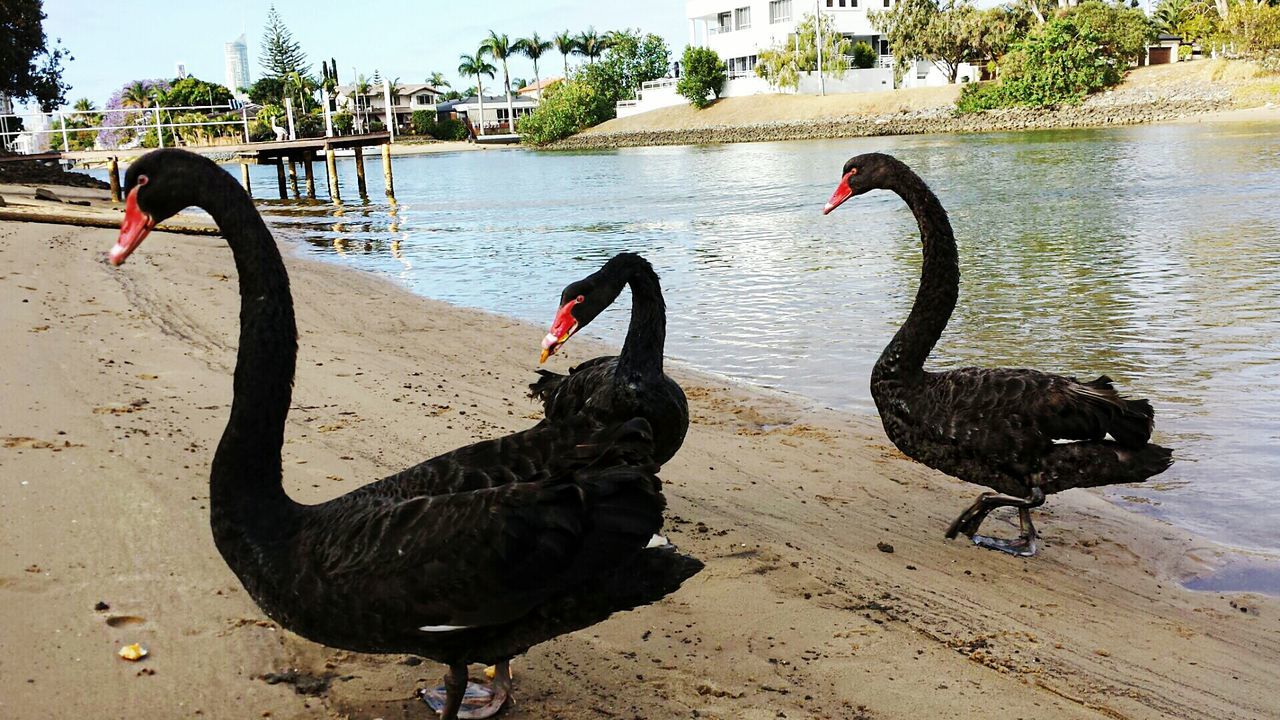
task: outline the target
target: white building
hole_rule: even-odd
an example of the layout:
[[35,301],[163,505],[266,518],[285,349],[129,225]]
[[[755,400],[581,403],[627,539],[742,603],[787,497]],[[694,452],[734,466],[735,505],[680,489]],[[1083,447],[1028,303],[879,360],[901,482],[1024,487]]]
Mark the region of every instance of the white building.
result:
[[[711,48],[726,62],[731,78],[752,75],[760,51],[780,46],[794,33],[801,18],[821,10],[824,16],[832,20],[838,32],[854,42],[866,42],[881,56],[879,65],[891,67],[892,63],[887,40],[873,28],[867,11],[889,9],[896,0],[687,0],[686,13],[689,20],[691,45]],[[848,57],[832,60],[849,63]]]
[[249,88],[250,84],[247,48],[245,37],[242,33],[234,42],[224,43],[225,85],[232,93],[236,93],[239,88]]
[[[383,85],[368,83],[368,89],[363,93],[359,92],[356,84],[337,85],[336,90],[336,101],[338,109],[356,114],[358,129],[364,133],[363,122],[365,118],[386,123],[386,99]],[[402,83],[392,89],[392,105],[397,127],[402,131],[407,131],[414,111],[427,111],[435,113],[443,91],[428,84]]]
[[[870,21],[869,11],[891,9],[898,0],[686,0],[691,45],[713,49],[726,63],[728,78],[719,97],[729,97],[791,91],[774,88],[754,74],[759,55],[764,50],[783,47],[804,16],[819,12],[833,24],[837,32],[853,43],[866,42],[877,55],[875,67],[855,70],[851,57],[823,58],[823,78],[812,72],[801,74],[796,92],[807,94],[823,93],[832,94],[894,89],[893,60],[887,38],[876,30]],[[617,103],[620,117],[687,102],[675,92],[676,79],[666,78],[642,84],[636,100]],[[928,61],[916,60],[903,78],[900,87],[911,87],[947,84],[947,77]],[[978,80],[978,70],[963,64],[959,76]],[[838,64],[844,66],[843,78],[835,78],[830,71]]]

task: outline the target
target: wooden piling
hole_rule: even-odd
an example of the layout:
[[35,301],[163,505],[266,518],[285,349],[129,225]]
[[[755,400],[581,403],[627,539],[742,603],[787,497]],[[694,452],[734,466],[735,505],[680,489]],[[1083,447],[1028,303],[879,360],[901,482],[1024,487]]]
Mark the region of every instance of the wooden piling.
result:
[[291,155],[288,160],[288,174],[290,187],[294,198],[300,197],[296,162]]
[[381,147],[386,193],[387,197],[394,203],[395,202],[394,187],[390,149],[390,144],[383,144]]
[[308,199],[315,200],[315,186],[313,166],[314,158],[312,152],[306,152],[303,159],[304,167],[306,192]]
[[326,148],[325,152],[326,156],[326,169],[328,177],[330,195],[332,200],[336,204],[341,204],[339,184],[336,167],[336,160],[335,151],[331,148]]
[[246,162],[241,162],[240,165],[241,169],[242,183],[247,194],[252,198],[252,193],[250,173],[249,164]]
[[119,165],[117,157],[111,157],[108,161],[110,196],[111,201],[117,203],[121,202],[121,184],[119,172]]
[[363,150],[361,146],[355,146],[353,149],[357,177],[358,191],[361,198],[367,198],[367,187],[364,164],[363,163]]
[[276,158],[276,164],[278,180],[280,199],[288,199],[288,191],[286,183],[286,176],[284,166],[284,157]]

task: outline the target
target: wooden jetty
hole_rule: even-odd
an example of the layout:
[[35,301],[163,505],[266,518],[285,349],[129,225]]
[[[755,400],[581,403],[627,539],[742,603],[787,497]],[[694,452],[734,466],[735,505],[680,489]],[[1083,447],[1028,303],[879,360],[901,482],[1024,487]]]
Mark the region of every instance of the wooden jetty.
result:
[[[276,165],[280,199],[288,199],[291,188],[294,195],[302,196],[298,183],[297,165],[301,162],[304,172],[306,197],[315,199],[316,195],[313,165],[320,157],[324,158],[330,198],[336,203],[341,203],[335,151],[350,148],[354,153],[358,189],[361,196],[368,194],[362,153],[365,147],[380,146],[387,197],[394,203],[394,185],[390,149],[391,135],[385,132],[354,135],[236,144],[190,147],[182,148],[195,153],[222,157],[233,156],[241,165],[241,178],[246,189],[252,195],[248,165]],[[66,160],[83,164],[104,164],[108,169],[112,201],[120,202],[120,161],[135,158],[152,150],[136,148],[124,150],[102,150],[47,153],[41,158]]]

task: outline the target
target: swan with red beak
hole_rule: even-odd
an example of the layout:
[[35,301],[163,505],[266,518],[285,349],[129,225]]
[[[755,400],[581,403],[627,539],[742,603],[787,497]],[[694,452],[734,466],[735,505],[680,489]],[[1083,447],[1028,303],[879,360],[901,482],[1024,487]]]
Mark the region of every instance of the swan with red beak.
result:
[[147,175],[140,175],[134,187],[128,192],[125,213],[117,242],[110,250],[108,256],[109,262],[114,266],[120,266],[155,227],[157,222],[151,215],[141,210],[138,204],[138,194],[141,188],[148,183]]
[[547,334],[542,341],[542,351],[539,363],[543,363],[563,345],[580,328],[580,324],[573,314],[573,309],[585,300],[584,296],[580,295],[567,302],[559,309]]

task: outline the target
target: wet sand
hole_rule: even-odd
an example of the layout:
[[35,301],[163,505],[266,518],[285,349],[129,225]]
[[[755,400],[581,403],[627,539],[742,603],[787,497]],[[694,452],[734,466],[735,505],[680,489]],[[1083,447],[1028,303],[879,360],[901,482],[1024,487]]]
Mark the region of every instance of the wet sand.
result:
[[[887,443],[875,419],[810,409],[791,399],[733,387],[706,375],[677,371],[695,417],[684,450],[664,469],[671,539],[707,562],[707,568],[666,601],[533,649],[515,662],[518,699],[508,718],[1037,718],[1280,718],[1280,600],[1248,594],[1196,593],[1178,585],[1222,551],[1173,527],[1121,510],[1086,490],[1053,497],[1038,517],[1046,546],[1037,560],[1014,559],[941,537],[946,525],[979,491],[906,460]],[[219,238],[155,233],[122,269],[101,261],[116,235],[112,230],[0,221],[0,306],[4,306],[0,390],[0,717],[430,718],[411,694],[442,673],[434,663],[327,650],[282,630],[259,613],[217,554],[208,529],[208,465],[228,412],[239,299],[229,251]],[[296,257],[286,250],[300,328],[300,359],[284,454],[286,487],[300,502],[320,501],[462,443],[526,427],[539,416],[525,396],[544,328],[422,299],[376,277]],[[310,696],[260,677],[292,668],[328,680],[328,689]],[[556,368],[593,356],[604,348],[583,339],[570,344]],[[136,665],[115,657],[120,645],[142,641],[152,655]],[[1013,532],[1004,518],[993,529]]]

